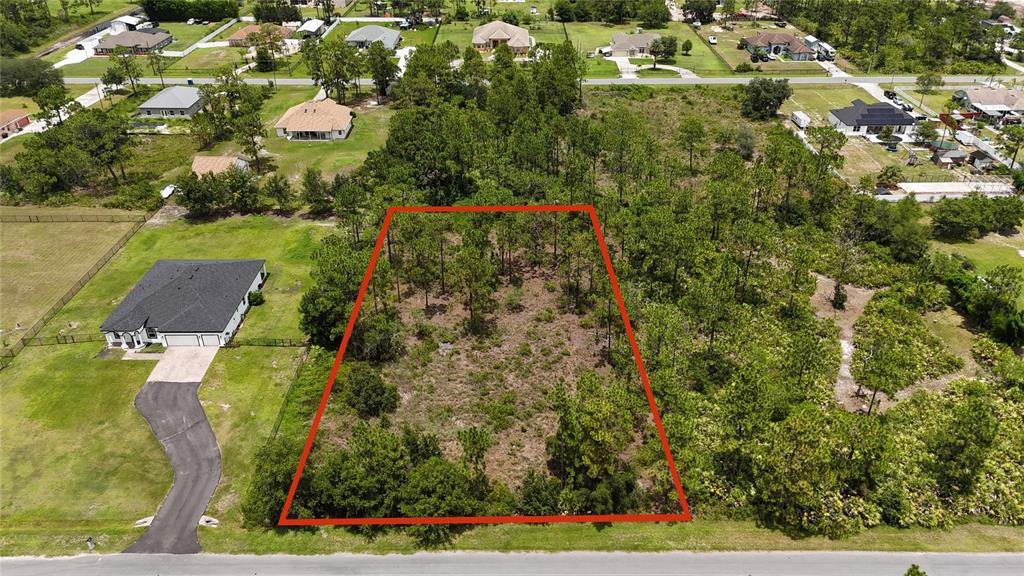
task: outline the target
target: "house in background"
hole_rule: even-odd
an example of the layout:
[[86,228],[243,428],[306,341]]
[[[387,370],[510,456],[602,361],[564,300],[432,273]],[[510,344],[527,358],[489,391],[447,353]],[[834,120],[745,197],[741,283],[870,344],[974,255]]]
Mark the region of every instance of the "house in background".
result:
[[499,20],[490,22],[474,29],[472,37],[472,44],[475,49],[481,51],[493,50],[502,44],[507,44],[514,54],[525,55],[533,44],[533,40],[526,29],[503,22]]
[[243,170],[247,170],[249,166],[248,162],[235,156],[226,155],[228,156],[195,156],[192,162],[191,171],[200,177],[206,174],[220,174],[228,171],[233,167]]
[[325,29],[325,24],[323,20],[313,18],[303,22],[301,26],[298,27],[296,34],[301,38],[318,37],[322,35]]
[[229,46],[234,47],[247,47],[251,46],[250,35],[260,32],[263,26],[271,26],[276,33],[280,40],[287,38],[292,34],[293,29],[282,26],[271,24],[265,24],[261,25],[255,24],[251,24],[243,27],[238,30],[229,37],[227,41]]
[[117,34],[128,31],[134,31],[138,29],[139,25],[146,21],[145,19],[130,15],[123,15],[110,21],[110,25],[109,28],[113,34]]
[[171,34],[161,28],[151,28],[143,30],[128,31],[105,37],[98,42],[95,48],[95,55],[111,55],[117,47],[126,47],[131,49],[134,54],[141,55],[164,48],[173,41]]
[[164,89],[139,106],[138,117],[161,117],[190,118],[202,108],[202,96],[199,88],[192,86],[173,86]]
[[883,102],[872,104],[868,104],[858,99],[853,101],[850,107],[831,110],[828,115],[828,122],[834,129],[847,134],[878,134],[887,126],[892,128],[894,134],[902,134],[907,132],[908,128],[913,126],[915,121],[908,113],[888,103]]
[[659,34],[649,33],[645,33],[639,30],[635,33],[630,34],[624,33],[613,33],[610,47],[611,55],[617,57],[629,57],[646,56],[650,55],[650,49],[653,42],[661,37]]
[[396,30],[376,25],[369,25],[357,29],[350,33],[346,38],[347,43],[351,47],[362,49],[368,48],[373,42],[378,41],[382,43],[384,47],[390,50],[395,50],[398,46],[401,40],[400,32]]
[[12,134],[18,133],[31,122],[28,114],[19,110],[3,110],[0,114],[0,137],[6,138]]
[[962,97],[967,107],[972,111],[978,112],[985,116],[989,121],[1001,122],[1007,120],[1018,120],[1024,113],[1024,92],[1016,88],[1008,88],[1001,86],[986,86],[984,87],[973,87],[962,90]]
[[958,149],[937,149],[933,154],[931,158],[932,162],[936,164],[939,168],[948,169],[965,164],[970,157],[966,152]]
[[979,149],[970,153],[970,158],[969,162],[974,169],[983,172],[990,170],[996,166],[996,162],[994,158],[987,153]]
[[339,104],[328,98],[323,100],[314,100],[301,103],[288,109],[275,126],[277,134],[290,140],[328,141],[343,139],[349,135],[353,122],[353,114],[351,108]]
[[223,346],[235,335],[249,307],[249,295],[262,287],[267,275],[264,260],[157,260],[101,326],[109,347],[135,348],[154,343],[170,346]]
[[761,32],[757,36],[744,38],[745,47],[751,54],[755,54],[760,50],[767,54],[773,54],[777,56],[786,55],[792,60],[799,61],[814,60],[818,52],[809,47],[802,41],[794,36],[789,34],[770,32]]

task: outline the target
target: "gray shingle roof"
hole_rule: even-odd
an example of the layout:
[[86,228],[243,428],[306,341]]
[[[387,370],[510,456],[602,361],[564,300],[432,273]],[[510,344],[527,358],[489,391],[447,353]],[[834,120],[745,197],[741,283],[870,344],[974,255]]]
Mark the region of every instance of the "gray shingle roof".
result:
[[630,34],[624,33],[613,33],[611,47],[614,50],[649,49],[654,40],[660,38],[660,34],[650,33],[634,33]]
[[376,25],[369,25],[357,29],[350,33],[346,38],[347,42],[352,43],[369,44],[375,41],[381,41],[387,49],[393,49],[398,45],[400,38],[400,34],[397,30],[391,29]]
[[173,86],[164,89],[142,104],[139,108],[142,109],[152,108],[157,109],[187,109],[191,107],[200,100],[201,96],[199,88],[191,86]]
[[832,114],[844,124],[850,126],[909,126],[914,124],[914,119],[904,111],[888,103],[882,102],[869,105],[858,99],[852,102],[852,106],[845,108],[831,110]]
[[160,260],[155,263],[101,326],[101,331],[131,331],[144,325],[166,332],[222,332],[264,265],[264,260]]

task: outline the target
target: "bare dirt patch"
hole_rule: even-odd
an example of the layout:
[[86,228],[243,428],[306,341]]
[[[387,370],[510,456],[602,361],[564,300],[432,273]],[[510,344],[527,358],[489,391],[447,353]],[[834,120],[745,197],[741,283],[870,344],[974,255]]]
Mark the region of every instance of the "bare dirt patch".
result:
[[840,367],[834,387],[836,401],[847,411],[866,411],[868,407],[866,398],[857,395],[858,388],[851,371],[854,349],[854,325],[863,313],[866,305],[874,294],[874,289],[862,288],[849,284],[845,285],[847,299],[844,310],[836,310],[832,307],[831,300],[835,285],[835,281],[823,275],[815,274],[816,288],[811,298],[811,304],[817,316],[821,318],[831,318],[839,328],[839,337],[842,355]]

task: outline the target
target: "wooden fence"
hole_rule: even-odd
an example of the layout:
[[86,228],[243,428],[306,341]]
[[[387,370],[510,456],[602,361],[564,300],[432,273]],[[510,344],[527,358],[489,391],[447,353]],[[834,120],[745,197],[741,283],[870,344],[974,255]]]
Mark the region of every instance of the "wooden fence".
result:
[[133,226],[102,256],[36,322],[21,334],[21,339],[6,347],[0,349],[0,369],[5,368],[24,347],[30,345],[38,346],[52,344],[61,344],[105,340],[104,336],[99,334],[46,337],[36,337],[46,323],[50,321],[99,271],[122,248],[154,213],[144,215],[138,214],[99,215],[84,214],[52,215],[0,215],[0,222],[136,222]]
[[304,347],[308,345],[308,341],[304,339],[274,338],[255,337],[253,338],[235,338],[226,345],[229,347],[253,346],[272,347]]

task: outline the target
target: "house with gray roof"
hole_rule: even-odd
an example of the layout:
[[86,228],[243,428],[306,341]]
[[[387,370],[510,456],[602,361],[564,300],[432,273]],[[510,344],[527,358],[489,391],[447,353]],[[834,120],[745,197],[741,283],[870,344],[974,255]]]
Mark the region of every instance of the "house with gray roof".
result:
[[395,50],[398,46],[401,40],[400,31],[376,25],[369,25],[357,29],[350,33],[346,38],[347,43],[351,47],[362,49],[367,49],[373,42],[380,41],[388,50]]
[[887,126],[892,128],[894,134],[901,134],[906,132],[908,128],[915,124],[913,117],[901,109],[888,103],[883,102],[868,104],[859,99],[855,99],[850,107],[831,110],[828,115],[828,122],[834,129],[847,134],[878,134]]
[[249,308],[251,293],[260,289],[267,275],[264,260],[157,260],[101,326],[109,347],[136,348],[152,343],[168,346],[221,346],[229,342],[237,331]]
[[138,117],[161,117],[190,118],[202,108],[202,96],[199,88],[192,86],[171,86],[162,90],[142,104],[138,110]]
[[172,43],[173,39],[172,35],[166,30],[158,28],[149,28],[141,30],[130,30],[104,37],[97,44],[95,48],[95,55],[112,55],[117,48],[122,47],[130,49],[133,54],[144,55],[152,51],[159,50]]
[[660,34],[639,32],[630,34],[624,33],[613,33],[610,47],[612,56],[619,57],[634,57],[650,55],[650,49],[653,42],[661,37]]

